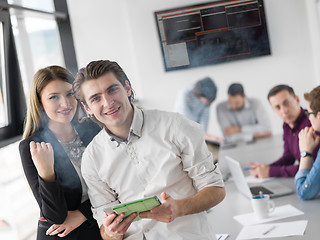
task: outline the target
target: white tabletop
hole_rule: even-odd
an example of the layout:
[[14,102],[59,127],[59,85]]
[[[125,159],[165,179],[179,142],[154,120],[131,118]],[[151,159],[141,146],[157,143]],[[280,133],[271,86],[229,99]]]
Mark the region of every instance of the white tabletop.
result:
[[[232,217],[234,216],[253,212],[251,206],[250,199],[239,193],[236,188],[233,181],[229,179],[225,183],[226,193],[226,197],[223,202],[210,210],[208,216],[209,220],[212,224],[215,233],[227,233],[230,235],[228,239],[232,240],[236,238],[243,226]],[[247,161],[258,161],[266,163],[271,163],[281,156],[283,149],[282,136],[272,136],[274,137],[259,140],[253,143],[248,144],[244,143],[240,143],[236,147],[227,149],[221,149],[219,152],[219,161],[223,174],[225,175],[229,172],[224,161],[224,156],[231,156],[240,162],[243,167],[248,166]],[[296,208],[304,212],[304,214],[299,216],[282,219],[274,222],[285,222],[301,220],[308,220],[307,227],[304,236],[299,236],[276,238],[271,238],[274,239],[290,240],[303,239],[314,240],[319,239],[320,227],[320,198],[308,201],[303,201],[298,198],[295,192],[294,178],[279,178],[276,180],[293,189],[294,193],[290,195],[276,198],[273,199],[276,206],[280,206],[290,204]]]

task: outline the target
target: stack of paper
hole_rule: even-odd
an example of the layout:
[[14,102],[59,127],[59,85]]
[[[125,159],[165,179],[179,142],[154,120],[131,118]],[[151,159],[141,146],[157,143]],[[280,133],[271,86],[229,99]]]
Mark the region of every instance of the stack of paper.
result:
[[274,211],[270,214],[268,218],[264,219],[259,219],[254,212],[242,215],[234,216],[234,219],[241,223],[244,227],[238,235],[237,240],[247,239],[264,238],[281,237],[299,235],[303,235],[305,231],[307,224],[306,220],[301,221],[285,222],[281,223],[263,224],[264,223],[289,217],[305,214],[288,203],[287,205],[276,207]]
[[303,235],[305,231],[307,224],[307,220],[304,220],[300,221],[296,221],[279,223],[269,224],[263,224],[248,226],[243,227],[243,228],[237,237],[236,240],[252,239],[263,238],[284,237],[288,236]]

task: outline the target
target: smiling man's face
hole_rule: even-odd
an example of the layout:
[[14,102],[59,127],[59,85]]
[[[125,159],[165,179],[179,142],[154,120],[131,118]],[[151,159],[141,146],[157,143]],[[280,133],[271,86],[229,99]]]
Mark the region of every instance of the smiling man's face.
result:
[[97,79],[89,80],[83,83],[81,87],[81,91],[83,94],[85,102],[84,106],[86,110],[89,114],[93,114],[97,120],[104,124],[109,130],[115,134],[120,130],[121,131],[124,129],[130,129],[131,124],[133,115],[133,110],[130,103],[128,98],[131,94],[131,88],[126,80],[126,86],[122,85],[120,81],[118,81],[114,73],[110,72],[103,75]]

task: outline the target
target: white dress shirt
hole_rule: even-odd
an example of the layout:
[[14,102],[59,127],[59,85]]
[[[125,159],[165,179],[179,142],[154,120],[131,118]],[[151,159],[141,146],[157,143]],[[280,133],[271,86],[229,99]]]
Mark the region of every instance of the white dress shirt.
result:
[[[134,107],[134,115],[129,137],[126,141],[122,141],[106,130],[102,130],[92,141],[85,150],[82,161],[82,172],[88,187],[88,193],[92,206],[94,218],[98,221],[100,227],[104,214],[103,209],[122,202],[122,203],[156,195],[160,198],[160,193],[165,192],[175,199],[180,199],[194,195],[202,189],[209,186],[224,186],[220,171],[217,166],[213,164],[212,157],[205,144],[204,133],[200,125],[190,120],[177,113],[172,113],[155,110],[142,110]],[[144,219],[132,223],[125,235],[124,239],[137,239],[142,240],[144,235],[147,240],[152,239],[190,239],[194,240],[215,239],[207,219],[206,212],[179,217],[170,223],[164,223],[148,219]]]

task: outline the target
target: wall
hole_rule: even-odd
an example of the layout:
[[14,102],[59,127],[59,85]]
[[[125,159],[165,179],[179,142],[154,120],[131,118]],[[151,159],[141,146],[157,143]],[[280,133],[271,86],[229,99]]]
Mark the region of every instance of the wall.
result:
[[93,0],[87,1],[67,0],[68,8],[71,20],[71,24],[76,52],[77,59],[79,68],[86,66],[91,60],[108,59],[118,61],[128,76],[132,78],[132,84],[137,87],[137,92],[141,92],[139,88],[140,81],[134,79],[140,79],[137,70],[138,68],[135,62],[135,57],[132,36],[129,31],[127,4],[123,0],[115,1]]
[[280,1],[274,0],[264,0],[272,55],[257,58],[170,72],[164,72],[161,52],[155,20],[154,11],[194,4],[208,1],[200,1],[166,0],[158,1],[154,0],[114,1],[91,0],[90,4],[75,0],[68,0],[70,14],[79,66],[85,65],[89,60],[103,58],[116,60],[123,66],[131,80],[143,107],[171,110],[177,93],[181,87],[192,83],[202,77],[209,76],[216,80],[218,87],[217,99],[211,107],[211,122],[209,128],[209,132],[221,135],[215,115],[215,108],[218,102],[225,100],[227,88],[232,82],[236,81],[244,84],[247,96],[259,98],[263,103],[270,116],[274,133],[281,133],[282,122],[272,111],[266,98],[268,90],[276,84],[282,83],[292,85],[300,97],[303,106],[307,106],[303,98],[303,93],[310,90],[319,83],[316,74],[313,61],[311,35],[309,29],[306,1],[312,5],[315,0],[284,0]]

